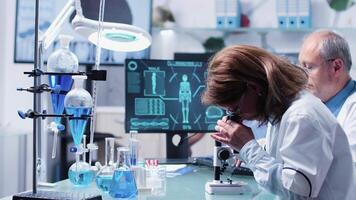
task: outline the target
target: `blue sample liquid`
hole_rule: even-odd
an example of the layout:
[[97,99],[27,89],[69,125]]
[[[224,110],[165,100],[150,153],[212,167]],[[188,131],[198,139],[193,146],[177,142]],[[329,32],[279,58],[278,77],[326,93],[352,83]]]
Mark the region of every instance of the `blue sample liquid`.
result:
[[[75,146],[77,146],[78,147],[81,143],[82,137],[86,127],[87,119],[83,119],[70,119],[69,122],[70,128]],[[66,110],[67,114],[73,115],[75,117],[80,117],[83,115],[89,115],[91,112],[91,107],[66,107]]]
[[118,169],[120,170],[115,170],[112,180],[112,182],[109,191],[110,196],[114,198],[133,198],[137,196],[138,192],[134,176],[132,171],[130,170],[122,170]]
[[113,177],[113,175],[100,175],[96,177],[96,184],[99,189],[103,191],[108,192],[110,188]]
[[[71,75],[50,75],[49,78],[49,86],[52,88],[56,87],[56,85],[59,85],[60,89],[60,93],[59,94],[55,93],[51,93],[51,95],[53,111],[56,114],[62,114],[64,110],[64,100],[66,93],[68,93],[72,86],[73,81]],[[57,124],[60,124],[61,118],[59,117],[55,117],[54,120]]]
[[93,171],[91,170],[78,170],[80,171],[69,170],[68,173],[68,177],[72,184],[76,186],[86,186],[90,184],[93,180],[95,175]]

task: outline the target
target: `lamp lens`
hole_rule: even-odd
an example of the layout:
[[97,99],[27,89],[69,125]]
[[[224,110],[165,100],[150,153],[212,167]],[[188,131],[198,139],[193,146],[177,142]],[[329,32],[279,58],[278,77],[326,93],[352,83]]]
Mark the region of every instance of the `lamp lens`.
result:
[[136,38],[138,37],[129,34],[121,33],[106,33],[105,36],[107,39],[114,41],[121,42],[132,42],[138,39]]

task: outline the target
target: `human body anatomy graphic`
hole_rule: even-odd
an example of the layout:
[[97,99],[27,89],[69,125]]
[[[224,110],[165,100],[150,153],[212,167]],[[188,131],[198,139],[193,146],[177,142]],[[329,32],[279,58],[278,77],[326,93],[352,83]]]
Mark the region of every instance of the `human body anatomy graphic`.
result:
[[183,124],[184,123],[189,123],[189,104],[191,103],[192,99],[192,95],[191,91],[190,82],[188,82],[188,76],[185,74],[183,74],[182,77],[182,81],[180,82],[179,93],[179,102],[181,103],[182,107]]
[[156,76],[156,72],[153,72],[151,77],[152,83],[152,94],[154,94],[155,96],[156,92],[156,83],[157,79]]

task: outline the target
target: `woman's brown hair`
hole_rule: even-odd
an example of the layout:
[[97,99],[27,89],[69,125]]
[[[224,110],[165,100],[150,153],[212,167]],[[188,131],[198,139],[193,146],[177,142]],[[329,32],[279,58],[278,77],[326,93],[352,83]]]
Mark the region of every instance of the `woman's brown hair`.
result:
[[202,97],[203,103],[224,106],[231,104],[240,98],[245,91],[246,87],[249,83],[256,83],[262,87],[257,110],[258,114],[257,118],[262,124],[269,121],[274,124],[279,122],[292,101],[299,92],[304,89],[308,79],[307,75],[302,69],[297,67],[286,60],[278,57],[260,48],[247,45],[235,45],[223,49],[216,54],[212,59],[209,64],[208,70],[207,87]]

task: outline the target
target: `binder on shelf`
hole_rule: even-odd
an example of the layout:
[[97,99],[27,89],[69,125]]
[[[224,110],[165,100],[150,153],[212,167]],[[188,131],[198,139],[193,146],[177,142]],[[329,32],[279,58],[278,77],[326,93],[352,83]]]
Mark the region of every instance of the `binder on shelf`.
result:
[[289,20],[288,19],[288,0],[277,0],[277,9],[276,7],[278,22],[278,27],[284,29],[288,27]]
[[299,15],[298,20],[298,24],[299,28],[311,28],[311,1],[309,0],[301,0],[299,1],[298,10]]
[[296,29],[298,28],[298,24],[297,26],[299,16],[298,9],[298,1],[300,0],[287,0],[288,4],[288,9],[287,7],[288,13],[287,11],[288,17],[288,23],[287,28],[292,29]]
[[278,22],[278,27],[282,29],[289,29],[310,28],[311,26],[311,1],[309,0],[277,0],[276,3],[277,3],[276,7]]
[[219,28],[225,28],[226,23],[225,14],[225,0],[216,0],[216,27]]
[[228,28],[235,28],[240,27],[241,17],[241,9],[240,0],[216,0],[216,27],[221,29]]
[[239,0],[225,0],[226,6],[226,14],[225,12],[226,20],[226,27],[229,28],[235,28],[240,27],[241,17],[241,8]]

